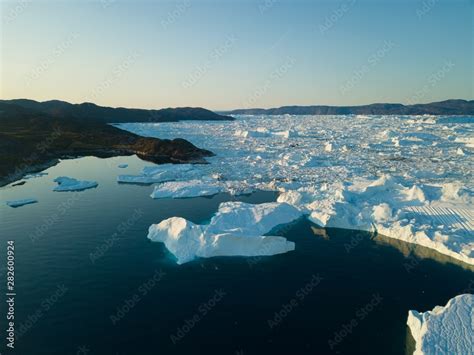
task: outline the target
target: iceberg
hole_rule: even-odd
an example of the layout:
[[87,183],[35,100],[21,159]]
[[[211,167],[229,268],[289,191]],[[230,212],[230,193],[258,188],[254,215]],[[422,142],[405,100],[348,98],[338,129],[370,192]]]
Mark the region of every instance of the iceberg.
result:
[[6,204],[9,206],[14,208],[23,206],[24,205],[36,203],[38,202],[38,200],[33,198],[25,198],[27,199],[22,199],[16,200],[6,201]]
[[167,182],[163,183],[158,186],[155,186],[154,190],[150,196],[155,199],[170,198],[187,198],[205,196],[211,196],[219,193],[224,191],[223,187],[215,183],[198,180],[188,180],[190,181],[185,181]]
[[203,177],[220,176],[215,183],[234,195],[245,191],[268,190],[281,192],[279,202],[286,202],[308,215],[312,222],[324,226],[375,231],[388,237],[424,246],[474,266],[474,188],[472,173],[474,162],[472,130],[472,119],[433,116],[305,116],[270,116],[237,116],[233,122],[180,122],[153,124],[143,123],[127,124],[121,127],[138,134],[163,138],[183,137],[198,146],[206,147],[217,154],[205,164],[184,172],[173,173],[173,166],[165,173],[153,167],[128,180],[154,182],[199,180]]
[[53,190],[54,191],[61,191],[59,192],[68,191],[80,191],[88,189],[97,187],[98,183],[94,181],[85,181],[87,180],[81,181],[73,178],[67,177],[59,177],[54,180],[54,182],[58,183],[58,187],[57,185]]
[[294,250],[295,246],[293,242],[287,241],[285,237],[263,235],[271,232],[278,225],[287,224],[301,217],[301,211],[285,203],[267,203],[256,205],[239,202],[225,202],[220,205],[218,210],[207,225],[198,225],[180,217],[173,217],[156,224],[151,225],[147,237],[152,241],[164,243],[166,247],[177,259],[177,263],[181,264],[191,261],[197,257],[207,258],[217,256],[263,256],[279,254]]
[[241,129],[235,131],[234,136],[244,138],[261,138],[274,137],[278,138],[287,139],[297,137],[298,133],[293,130],[275,131],[271,131],[266,128],[262,127],[258,127],[254,130],[239,130]]
[[474,264],[474,241],[473,234],[474,228],[473,215],[469,208],[474,202],[473,196],[466,190],[455,184],[450,183],[441,185],[419,185],[405,186],[403,179],[385,175],[374,181],[359,182],[359,184],[344,186],[333,201],[315,201],[309,206],[305,206],[311,211],[308,219],[324,227],[332,227],[376,231],[382,235],[431,248],[457,259],[470,264]]
[[149,184],[160,183],[185,178],[193,175],[191,174],[196,172],[196,170],[192,164],[163,164],[161,165],[144,167],[139,175],[119,175],[116,180],[120,183],[145,184]]
[[29,179],[45,176],[49,174],[46,172],[39,172],[37,173],[27,174],[22,178],[25,179]]
[[150,185],[151,184],[158,183],[162,182],[161,179],[150,177],[152,176],[136,175],[119,175],[117,178],[117,182],[121,183],[136,184]]
[[416,343],[416,348],[413,355],[444,354],[473,354],[474,344],[474,295],[470,294],[464,294],[455,297],[448,302],[446,306],[437,306],[431,311],[421,313],[413,310],[409,311],[407,324]]

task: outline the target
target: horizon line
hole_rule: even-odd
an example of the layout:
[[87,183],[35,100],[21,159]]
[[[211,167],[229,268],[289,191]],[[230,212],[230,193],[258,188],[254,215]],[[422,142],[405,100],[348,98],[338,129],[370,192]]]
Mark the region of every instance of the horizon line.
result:
[[181,106],[154,108],[133,107],[119,106],[109,106],[89,101],[78,102],[62,100],[61,99],[38,100],[21,97],[19,98],[8,99],[2,98],[0,100],[4,101],[23,100],[36,101],[34,102],[42,103],[54,101],[59,101],[74,105],[91,104],[102,107],[106,107],[116,109],[125,109],[148,110],[158,110],[180,108],[203,108],[218,113],[235,111],[236,110],[265,110],[278,109],[286,107],[315,107],[319,106],[328,107],[358,107],[381,104],[401,105],[406,106],[424,105],[449,101],[465,101],[467,102],[474,101],[474,98],[470,99],[456,98],[451,98],[435,101],[411,103],[391,102],[374,102],[366,104],[348,105],[306,104],[301,105],[297,104],[288,104],[279,106],[265,107],[250,107],[244,108],[244,107],[228,109],[214,109],[201,106],[191,106],[187,105]]

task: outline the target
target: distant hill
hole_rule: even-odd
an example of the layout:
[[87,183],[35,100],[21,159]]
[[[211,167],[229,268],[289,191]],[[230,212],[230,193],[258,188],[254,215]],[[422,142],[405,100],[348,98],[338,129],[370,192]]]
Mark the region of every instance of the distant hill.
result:
[[233,120],[233,118],[228,116],[224,116],[202,108],[182,107],[184,108],[170,108],[155,110],[124,108],[116,108],[99,106],[92,103],[73,104],[63,101],[55,100],[40,102],[27,99],[14,99],[12,100],[0,100],[0,103],[12,104],[45,113],[53,117],[75,118],[83,120],[90,120],[111,123],[136,122],[172,122],[186,120]]
[[213,156],[212,152],[198,148],[184,139],[167,140],[140,136],[113,126],[99,120],[71,117],[55,116],[29,108],[8,103],[0,102],[0,186],[19,179],[26,174],[42,170],[57,163],[59,159],[71,158],[85,156],[107,157],[136,154],[142,159],[158,163],[165,163],[204,162],[204,157]]
[[224,114],[229,114],[236,115],[240,114],[259,115],[281,115],[285,114],[298,115],[346,115],[350,114],[373,115],[421,115],[425,114],[436,115],[474,115],[474,100],[469,101],[465,100],[447,100],[445,101],[424,104],[405,105],[401,104],[379,103],[360,106],[286,106],[278,108],[264,109],[254,108],[256,109],[238,109],[224,112]]

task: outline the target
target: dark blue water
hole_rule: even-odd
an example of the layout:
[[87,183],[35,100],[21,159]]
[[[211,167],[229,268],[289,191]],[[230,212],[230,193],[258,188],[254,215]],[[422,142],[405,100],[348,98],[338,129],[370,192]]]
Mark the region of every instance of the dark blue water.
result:
[[[278,233],[296,242],[296,250],[287,254],[261,258],[223,257],[199,260],[179,266],[161,243],[151,243],[146,237],[148,226],[170,216],[181,216],[198,223],[209,219],[220,203],[234,198],[228,195],[180,200],[154,200],[150,198],[151,186],[121,185],[114,182],[117,174],[138,172],[144,164],[137,158],[103,159],[88,158],[66,161],[48,170],[50,175],[28,181],[25,185],[2,189],[0,193],[1,268],[5,263],[6,240],[14,240],[16,247],[16,321],[17,337],[15,354],[405,354],[412,345],[405,325],[409,308],[424,311],[445,303],[454,296],[474,289],[474,274],[470,269],[427,249],[360,232],[341,230],[322,230],[304,220],[282,229]],[[61,175],[99,181],[98,188],[78,193],[52,193],[53,179]],[[4,206],[4,199],[36,197],[39,203],[15,209]],[[260,203],[275,200],[276,194],[267,191],[238,198],[245,202]],[[1,326],[5,335],[5,307],[2,299]],[[4,269],[2,275],[0,294],[5,295]],[[116,165],[123,162],[130,163],[129,169],[118,169]],[[6,340],[2,337],[0,350],[5,353]]]

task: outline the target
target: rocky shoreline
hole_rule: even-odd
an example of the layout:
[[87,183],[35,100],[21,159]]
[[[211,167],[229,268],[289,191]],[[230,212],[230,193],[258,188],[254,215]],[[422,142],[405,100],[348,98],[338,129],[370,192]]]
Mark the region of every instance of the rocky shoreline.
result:
[[58,163],[60,159],[68,159],[86,156],[93,156],[101,158],[135,155],[144,160],[159,164],[168,163],[206,163],[205,158],[215,155],[210,151],[198,148],[186,140],[177,138],[172,140],[147,137],[143,137],[102,122],[87,122],[77,119],[51,117],[41,112],[30,110],[14,105],[0,104],[0,187],[20,179],[27,174],[41,171]]

